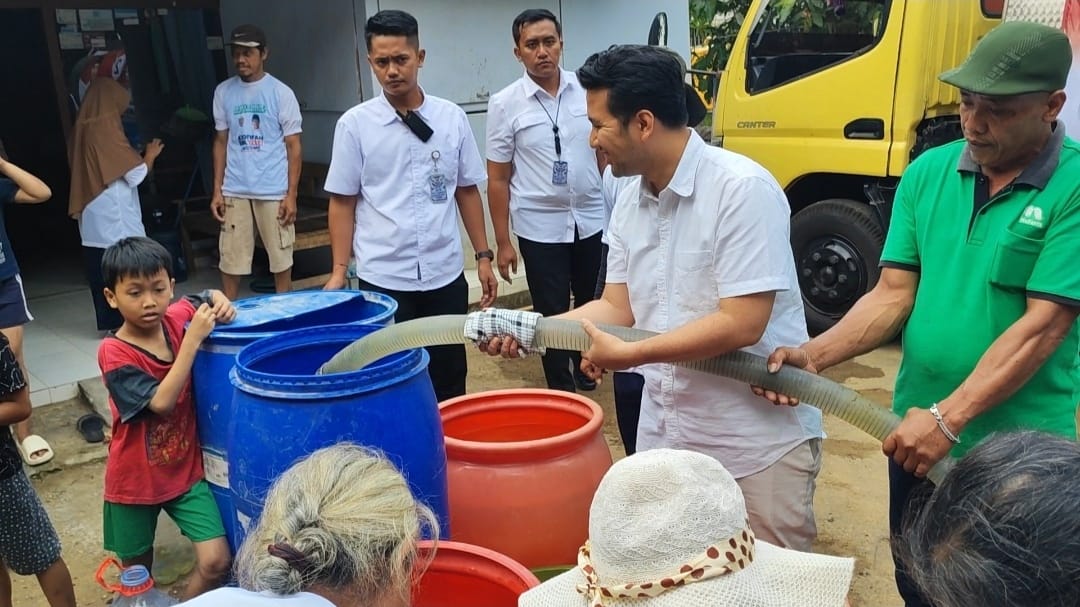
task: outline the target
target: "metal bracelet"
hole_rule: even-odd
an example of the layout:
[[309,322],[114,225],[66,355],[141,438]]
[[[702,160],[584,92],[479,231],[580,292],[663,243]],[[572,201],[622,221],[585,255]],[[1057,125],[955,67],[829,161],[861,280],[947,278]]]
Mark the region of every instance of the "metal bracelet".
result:
[[938,404],[935,403],[928,409],[935,419],[940,430],[947,438],[950,441],[954,444],[960,444],[961,441],[958,435],[954,434],[947,426],[938,408]]

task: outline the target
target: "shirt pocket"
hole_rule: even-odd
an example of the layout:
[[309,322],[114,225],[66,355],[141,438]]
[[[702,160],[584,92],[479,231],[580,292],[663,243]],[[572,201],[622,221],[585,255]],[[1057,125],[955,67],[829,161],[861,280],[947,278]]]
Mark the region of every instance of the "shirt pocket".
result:
[[989,280],[992,285],[1007,290],[1025,290],[1044,244],[1044,239],[1034,239],[1018,235],[1008,230],[996,248],[990,270]]
[[696,318],[717,310],[719,301],[717,284],[713,271],[713,252],[709,250],[681,250],[674,253],[674,270],[672,274],[674,282],[674,304],[681,310]]
[[568,108],[568,119],[565,124],[560,129],[560,134],[565,127],[567,141],[572,141],[583,140],[588,142],[592,127],[587,115],[587,107],[584,105],[579,106],[575,103],[572,107]]
[[[425,144],[421,148],[417,161],[419,168],[420,184],[424,198],[439,203],[443,203],[453,199],[459,174],[460,152],[459,142],[455,141],[447,134],[436,134]],[[442,187],[446,192],[446,199],[436,201],[433,197],[433,186],[432,177],[436,172],[442,175]]]
[[[551,120],[539,107],[533,111],[526,111],[513,119],[513,129],[516,139],[515,144],[522,147],[547,149],[554,153],[554,134]],[[531,102],[536,103],[535,98]]]

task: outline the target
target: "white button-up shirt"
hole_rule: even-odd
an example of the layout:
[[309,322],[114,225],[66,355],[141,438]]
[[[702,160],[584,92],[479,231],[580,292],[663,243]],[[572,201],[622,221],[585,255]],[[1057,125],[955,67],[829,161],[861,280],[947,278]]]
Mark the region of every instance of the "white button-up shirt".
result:
[[[595,152],[589,146],[591,124],[588,119],[585,92],[572,72],[562,70],[557,96],[553,97],[526,75],[492,96],[489,102],[487,120],[487,160],[500,163],[513,163],[510,184],[510,214],[513,233],[529,240],[545,243],[574,243],[576,229],[579,238],[588,238],[604,229],[604,207]],[[568,164],[567,185],[553,185],[553,164],[560,158]],[[555,152],[553,125],[556,121],[558,125],[562,154],[559,158]]]
[[[777,293],[770,320],[761,341],[745,350],[765,357],[777,346],[802,344],[807,340],[803,308],[789,238],[789,207],[784,193],[769,172],[748,158],[704,143],[696,133],[692,133],[672,180],[657,197],[648,190],[640,176],[638,187],[623,187],[613,211],[609,234],[608,284],[626,283],[636,327],[664,333],[717,311],[720,299],[772,291]],[[689,449],[714,456],[738,479],[764,470],[806,439],[823,437],[820,411],[808,406],[778,407],[751,393],[747,384],[666,364],[650,364],[635,368],[646,377],[637,442],[639,450],[664,447]]]
[[[454,196],[457,188],[479,184],[486,179],[486,171],[465,113],[459,106],[447,100],[426,94],[422,105],[416,111],[435,133],[426,143],[411,132],[382,94],[347,111],[338,121],[334,137],[332,157],[325,185],[327,192],[345,196],[357,195],[353,248],[358,278],[386,289],[405,291],[425,291],[441,288],[456,279],[464,270],[464,256],[458,224],[459,214]],[[436,171],[443,175],[446,195],[432,199],[431,175]]]

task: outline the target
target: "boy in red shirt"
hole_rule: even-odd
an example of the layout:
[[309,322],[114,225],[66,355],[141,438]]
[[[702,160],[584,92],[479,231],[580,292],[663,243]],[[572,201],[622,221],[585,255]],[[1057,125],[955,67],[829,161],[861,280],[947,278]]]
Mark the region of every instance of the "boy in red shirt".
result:
[[183,595],[187,599],[219,586],[229,567],[230,555],[221,517],[204,478],[203,463],[197,436],[190,374],[195,354],[217,321],[232,322],[236,311],[220,291],[210,290],[199,296],[187,296],[170,305],[174,285],[171,256],[160,244],[143,236],[122,239],[104,252],[102,263],[106,299],[123,317],[123,325],[104,339],[98,350],[98,361],[109,396],[113,420],[113,435],[105,471],[104,548],[117,554],[125,567],[140,563],[150,569],[158,513],[163,509],[194,544],[197,563]]

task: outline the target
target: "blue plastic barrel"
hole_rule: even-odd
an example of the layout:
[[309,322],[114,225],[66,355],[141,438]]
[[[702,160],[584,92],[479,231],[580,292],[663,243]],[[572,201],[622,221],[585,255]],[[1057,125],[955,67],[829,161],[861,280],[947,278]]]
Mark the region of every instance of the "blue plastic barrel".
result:
[[242,349],[230,377],[235,390],[233,416],[228,447],[231,492],[242,529],[241,537],[261,512],[265,496],[274,480],[294,462],[317,449],[347,441],[379,449],[402,471],[416,498],[429,506],[438,516],[443,537],[449,537],[448,499],[444,439],[437,401],[427,370],[429,357],[423,349],[410,350],[389,356],[361,370],[317,376],[317,369],[345,346],[381,327],[349,325],[300,329],[260,340]]
[[199,437],[202,448],[207,480],[221,512],[230,547],[235,553],[239,546],[236,531],[237,523],[229,489],[227,458],[228,428],[231,417],[233,388],[229,380],[229,374],[241,349],[259,339],[290,330],[315,326],[357,323],[383,325],[391,323],[397,308],[397,302],[385,295],[367,291],[301,291],[248,298],[234,302],[238,315],[234,323],[218,325],[203,343],[195,359],[192,371]]

